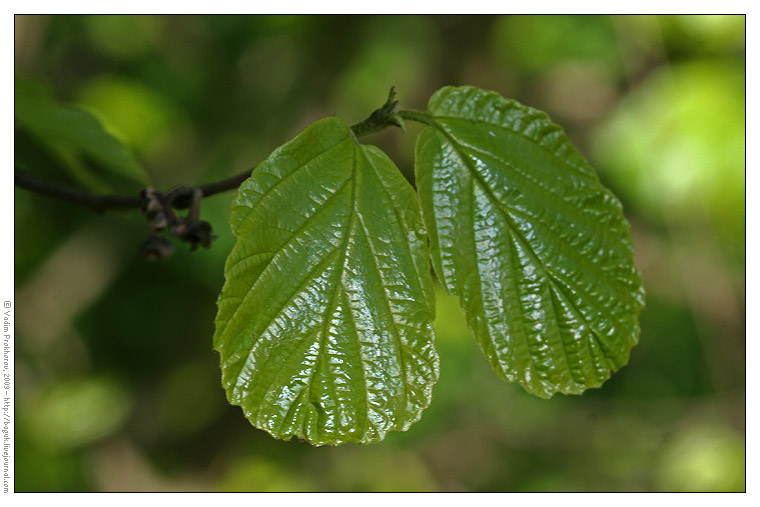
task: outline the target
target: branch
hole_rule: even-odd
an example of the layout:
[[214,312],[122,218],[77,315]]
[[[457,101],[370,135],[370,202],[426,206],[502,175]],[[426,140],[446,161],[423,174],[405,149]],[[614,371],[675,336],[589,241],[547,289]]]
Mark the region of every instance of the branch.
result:
[[251,176],[253,170],[249,169],[237,175],[224,180],[204,185],[198,187],[202,193],[202,197],[207,197],[215,194],[234,189],[240,186],[247,178]]
[[139,208],[142,202],[142,198],[138,196],[113,195],[95,194],[33,176],[15,168],[15,185],[35,193],[86,207],[101,213],[113,209],[130,209]]
[[355,137],[361,137],[384,129],[389,126],[394,125],[399,127],[405,132],[403,121],[399,115],[398,100],[395,100],[396,91],[395,87],[391,87],[387,101],[384,105],[373,112],[367,119],[355,124],[350,127]]
[[[57,199],[88,208],[100,213],[112,210],[123,210],[140,208],[144,200],[140,195],[131,196],[123,195],[99,194],[93,193],[33,176],[15,167],[15,185],[37,194]],[[211,183],[197,187],[202,193],[203,198],[236,188],[251,175],[251,169],[237,175],[221,181]],[[192,187],[181,187],[190,195]],[[178,202],[180,195],[186,192],[175,192]],[[179,208],[188,207],[179,205]]]
[[[238,188],[251,174],[253,170],[248,170],[227,179],[195,187],[184,185],[179,185],[164,193],[149,187],[142,190],[139,195],[131,196],[92,193],[33,176],[15,167],[15,185],[37,194],[58,199],[102,213],[111,210],[139,209],[148,222],[150,235],[140,248],[141,255],[147,259],[158,260],[170,256],[174,249],[171,243],[159,234],[168,228],[171,235],[191,245],[191,251],[200,246],[208,248],[216,237],[212,232],[211,225],[200,218],[200,206],[202,198]],[[366,119],[350,127],[354,137],[361,137],[385,129],[393,124],[405,131],[404,119],[426,123],[431,119],[423,113],[401,110],[395,97],[395,87],[392,87],[384,105],[376,110]],[[178,216],[174,209],[191,209],[185,217]]]
[[[15,167],[15,185],[43,196],[51,197],[88,208],[100,213],[112,210],[120,210],[140,208],[145,202],[144,196],[129,196],[92,193],[36,177]],[[384,105],[376,110],[366,119],[351,126],[354,136],[361,137],[381,130],[392,125],[404,128],[403,118],[421,122],[420,116],[427,116],[422,113],[416,113],[411,111],[399,110],[395,87],[391,87],[387,101]],[[237,188],[251,175],[252,170],[247,170],[239,174],[223,180],[196,187],[180,185],[165,194],[169,205],[181,209],[189,207],[194,188],[199,189],[201,193],[201,198],[206,197]]]

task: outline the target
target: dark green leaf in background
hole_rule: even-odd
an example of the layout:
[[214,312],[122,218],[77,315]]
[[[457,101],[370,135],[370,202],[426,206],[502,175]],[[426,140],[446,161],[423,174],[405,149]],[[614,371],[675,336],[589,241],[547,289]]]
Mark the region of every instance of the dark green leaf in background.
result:
[[[147,182],[145,172],[141,166],[120,142],[104,129],[96,118],[84,110],[60,104],[54,100],[42,86],[28,79],[16,75],[15,82],[15,114],[16,128],[20,129],[31,136],[58,159],[76,182],[94,190],[104,191],[110,189],[106,181],[112,176],[142,185]],[[84,159],[88,159],[97,165],[98,171],[87,165]],[[25,166],[24,162],[17,157],[16,165]]]
[[430,125],[419,136],[416,152],[416,176],[424,216],[431,239],[434,267],[449,292],[459,296],[470,327],[495,371],[506,380],[519,382],[527,391],[546,398],[557,392],[577,394],[602,384],[615,371],[626,364],[639,335],[638,315],[645,301],[639,272],[634,264],[631,236],[618,199],[601,185],[593,169],[574,148],[564,133],[543,113],[474,87],[445,87],[429,100]]
[[429,404],[432,387],[438,377],[438,360],[433,341],[434,304],[425,232],[414,191],[392,162],[377,148],[359,145],[345,122],[334,117],[316,122],[291,141],[274,152],[242,186],[232,207],[231,224],[238,241],[226,262],[226,282],[219,298],[215,347],[220,352],[224,386],[231,403],[241,406],[248,420],[278,438],[300,437],[316,445],[379,441],[391,430],[406,430]]

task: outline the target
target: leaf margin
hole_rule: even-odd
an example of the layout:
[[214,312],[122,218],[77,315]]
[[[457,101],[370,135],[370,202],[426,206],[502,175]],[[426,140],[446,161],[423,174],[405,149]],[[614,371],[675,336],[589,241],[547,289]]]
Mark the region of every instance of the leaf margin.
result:
[[[547,399],[557,392],[568,394],[580,394],[590,388],[601,386],[617,370],[628,363],[631,350],[638,342],[640,332],[639,315],[644,306],[645,291],[641,282],[641,274],[633,261],[633,246],[630,234],[630,226],[623,215],[622,206],[616,196],[601,184],[595,171],[572,144],[562,128],[552,122],[545,113],[505,98],[495,92],[483,90],[472,86],[453,87],[448,85],[438,90],[429,100],[428,113],[425,117],[426,126],[419,134],[415,148],[415,173],[423,216],[430,237],[432,262],[439,279],[448,293],[459,297],[460,305],[466,315],[468,327],[497,375],[508,382],[516,381],[530,393]],[[504,370],[495,351],[490,350],[478,330],[478,324],[467,306],[474,303],[462,291],[457,282],[455,273],[446,267],[441,252],[441,239],[436,221],[433,199],[424,193],[428,190],[432,191],[433,168],[425,172],[422,168],[427,157],[425,153],[426,145],[438,137],[449,138],[441,143],[454,142],[439,123],[441,119],[450,115],[440,115],[442,111],[450,113],[453,108],[454,118],[475,124],[479,122],[498,128],[512,128],[514,134],[519,134],[539,147],[562,160],[582,177],[592,179],[598,186],[609,206],[616,213],[625,230],[622,236],[622,247],[627,250],[632,282],[631,301],[632,327],[628,343],[610,363],[609,371],[602,373],[598,379],[578,388],[545,383],[538,388],[521,378]],[[459,214],[457,218],[460,222],[465,219]],[[487,114],[489,105],[492,110]]]
[[[215,323],[214,348],[220,353],[223,381],[228,400],[232,404],[241,405],[246,416],[253,425],[266,431],[276,438],[289,439],[293,436],[309,441],[314,445],[337,445],[348,442],[368,443],[382,440],[391,430],[404,431],[421,418],[423,411],[429,406],[432,396],[432,390],[439,377],[439,360],[435,347],[435,338],[432,324],[435,316],[434,296],[429,264],[429,255],[424,237],[424,223],[420,213],[416,193],[391,160],[379,148],[359,144],[344,121],[332,116],[318,121],[308,127],[292,140],[278,148],[254,170],[251,176],[239,187],[238,196],[231,205],[230,224],[237,241],[225,264],[225,284],[218,302],[219,309]],[[225,362],[223,350],[227,343],[222,343],[229,321],[222,322],[222,305],[223,295],[228,286],[230,270],[235,267],[235,252],[240,246],[241,237],[250,232],[250,226],[246,225],[251,213],[251,207],[256,205],[255,200],[246,202],[245,196],[255,185],[256,181],[269,177],[267,170],[271,161],[295,151],[301,151],[298,146],[319,125],[326,125],[344,132],[343,142],[350,141],[354,151],[360,151],[365,158],[384,161],[392,169],[391,173],[396,182],[403,184],[399,192],[386,191],[387,199],[395,204],[406,200],[406,207],[402,206],[399,220],[406,225],[406,220],[417,221],[415,234],[416,247],[410,247],[410,252],[423,294],[424,303],[429,313],[427,328],[429,347],[427,351],[432,378],[422,394],[423,401],[416,410],[406,414],[400,424],[396,423],[366,438],[355,439],[352,435],[346,438],[314,438],[305,431],[299,435],[297,431],[287,436],[260,422],[257,414],[254,418],[241,402],[240,397],[231,392],[229,383],[225,378]],[[341,282],[339,278],[331,299],[335,297]],[[269,188],[277,185],[275,177],[269,184]],[[407,234],[407,240],[412,241],[411,236]],[[350,230],[346,236],[346,242],[350,235]],[[344,251],[344,270],[346,264]],[[424,238],[419,236],[421,230]],[[304,429],[307,422],[304,418]]]

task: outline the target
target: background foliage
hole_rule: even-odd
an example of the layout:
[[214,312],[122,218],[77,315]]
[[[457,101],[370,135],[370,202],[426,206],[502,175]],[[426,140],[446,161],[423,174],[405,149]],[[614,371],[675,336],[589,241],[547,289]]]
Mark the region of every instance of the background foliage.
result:
[[[233,191],[204,200],[202,214],[220,236],[211,249],[190,253],[184,245],[166,262],[151,265],[135,254],[148,229],[137,212],[101,215],[15,190],[16,358],[16,489],[22,491],[206,490],[223,491],[531,491],[743,490],[745,449],[744,18],[740,16],[428,16],[132,16],[16,16],[16,73],[45,84],[58,99],[85,107],[130,148],[156,188],[213,181],[250,168],[313,121],[333,113],[352,123],[362,119],[385,100],[390,85],[397,85],[402,107],[424,109],[429,95],[443,85],[475,84],[545,111],[562,126],[626,207],[647,292],[640,342],[627,365],[601,388],[579,396],[541,400],[495,377],[468,334],[455,300],[438,292],[437,332],[442,374],[422,421],[376,445],[314,448],[299,442],[282,443],[251,427],[237,408],[226,404],[212,342],[216,297],[223,281],[223,263],[234,241],[227,225]],[[382,147],[411,180],[415,137],[420,127],[409,124],[409,134],[388,130],[365,140]],[[74,182],[46,166],[36,173]],[[128,194],[140,186],[126,182],[112,190]]]

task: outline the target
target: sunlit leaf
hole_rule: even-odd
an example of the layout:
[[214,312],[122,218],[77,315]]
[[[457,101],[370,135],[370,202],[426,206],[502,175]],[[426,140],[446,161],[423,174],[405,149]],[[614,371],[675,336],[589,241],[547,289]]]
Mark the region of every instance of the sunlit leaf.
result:
[[712,61],[691,61],[654,72],[613,109],[593,134],[592,141],[595,157],[622,194],[652,219],[661,221],[664,215],[673,221],[701,221],[706,211],[712,215],[720,229],[739,240],[744,237],[745,193],[745,76],[743,61],[738,65]]
[[78,92],[78,102],[89,111],[122,143],[139,154],[149,156],[165,147],[169,136],[183,128],[180,114],[170,106],[166,97],[137,80],[111,75],[105,75],[89,81]]
[[219,298],[215,347],[220,352],[224,386],[231,403],[241,406],[249,421],[279,438],[297,437],[318,445],[379,441],[391,430],[406,430],[429,404],[432,387],[438,377],[438,361],[433,342],[433,296],[424,229],[413,190],[390,160],[377,148],[359,145],[344,122],[334,117],[318,121],[271,155],[242,186],[232,207],[231,226],[238,240],[226,263],[226,282]]
[[527,391],[546,398],[557,392],[577,394],[600,385],[616,370],[625,365],[639,335],[638,316],[644,301],[639,272],[633,263],[633,251],[629,228],[617,199],[600,184],[594,171],[573,147],[564,133],[545,114],[473,87],[440,89],[429,101],[430,124],[419,136],[416,153],[417,182],[424,216],[431,239],[434,267],[448,291],[459,296],[470,327],[495,371],[506,380],[519,382]]

